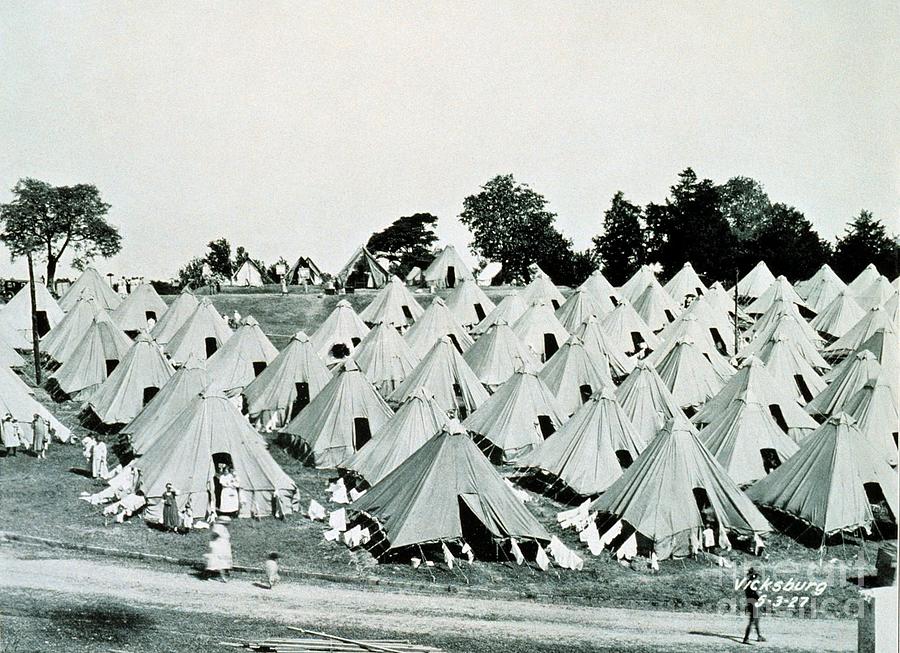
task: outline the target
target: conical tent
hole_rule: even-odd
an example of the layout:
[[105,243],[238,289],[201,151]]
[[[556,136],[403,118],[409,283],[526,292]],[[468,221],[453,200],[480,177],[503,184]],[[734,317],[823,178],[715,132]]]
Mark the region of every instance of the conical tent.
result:
[[151,336],[164,348],[194,312],[199,304],[198,300],[189,290],[185,288],[173,302],[151,331]]
[[[691,555],[705,527],[704,510],[711,510],[722,532],[748,536],[770,532],[771,526],[700,441],[694,428],[686,419],[680,417],[671,420],[631,466],[588,509],[598,512],[598,520],[617,519],[649,541],[648,548],[661,559]],[[700,507],[699,493],[709,505]]]
[[739,324],[747,325],[753,323],[753,319],[748,315],[739,304],[735,309],[734,296],[734,291],[726,291],[723,285],[717,281],[709,287],[708,292],[704,295],[704,299],[714,305],[718,310],[727,313],[733,320],[736,314]]
[[591,316],[600,317],[608,312],[601,307],[600,303],[590,291],[578,288],[572,294],[555,313],[560,323],[568,332],[573,333]]
[[814,304],[820,303],[823,308],[838,292],[846,290],[846,285],[827,263],[821,266],[812,277],[794,284],[795,291],[816,311]]
[[857,296],[863,294],[880,275],[874,264],[870,263],[861,271],[859,275],[850,282],[847,286],[848,290],[852,295]]
[[14,373],[0,375],[0,417],[10,413],[15,422],[16,420],[26,442],[33,441],[32,423],[35,413],[48,421],[56,436],[61,442],[68,442],[72,435],[71,431],[29,393],[21,388],[21,379],[16,379]]
[[533,469],[548,476],[550,484],[559,483],[581,496],[593,496],[606,490],[638,456],[647,445],[615,399],[614,392],[609,388],[605,388],[592,396],[563,426],[518,463],[519,468]]
[[499,321],[502,321],[507,324],[513,324],[524,314],[528,307],[518,292],[505,296],[497,306],[482,320],[472,328],[472,334],[476,337],[487,332],[490,327]]
[[858,430],[850,417],[843,412],[829,419],[803,442],[798,452],[776,470],[750,487],[747,492],[751,499],[759,505],[786,513],[828,535],[841,531],[853,531],[863,527],[867,529],[875,522],[865,486],[873,483],[879,486],[895,520],[897,516],[898,490],[896,474]]
[[0,364],[0,375],[6,378],[0,381],[0,387],[4,388],[8,388],[11,386],[20,391],[32,396],[34,395],[34,389],[30,386],[17,374],[12,370]]
[[744,310],[751,316],[757,316],[766,313],[776,301],[786,301],[790,302],[796,306],[802,315],[811,316],[815,314],[804,302],[784,276],[780,274],[762,294],[748,305]]
[[686,340],[693,342],[700,352],[709,360],[720,376],[726,377],[730,375],[733,370],[728,360],[722,353],[729,351],[726,341],[713,323],[702,324],[700,318],[703,314],[702,305],[698,302],[694,303],[702,309],[695,312],[690,309],[683,314],[673,323],[659,334],[662,344],[648,356],[646,360],[655,366],[663,360],[679,342]]
[[852,355],[850,364],[844,368],[841,375],[837,377],[823,390],[806,405],[806,411],[814,417],[825,418],[843,410],[843,406],[850,398],[854,394],[868,383],[875,380],[881,374],[881,367],[877,360],[872,352],[866,350]]
[[200,394],[210,385],[211,379],[202,362],[192,356],[165,384],[161,389],[119,433],[128,436],[131,449],[135,455],[141,455],[153,444],[168,425]]
[[659,332],[674,321],[682,309],[663,288],[657,281],[653,280],[635,300],[633,307],[652,331]]
[[678,416],[684,418],[684,414],[669,390],[660,378],[655,369],[644,361],[640,361],[616,391],[617,400],[635,427],[640,437],[646,442],[650,442],[672,417]]
[[470,535],[472,518],[495,540],[515,539],[548,542],[551,536],[526,508],[465,433],[444,431],[434,436],[391,473],[351,505],[349,511],[367,515],[379,524],[390,550],[436,542],[460,542]]
[[111,314],[112,318],[124,332],[136,334],[143,330],[147,330],[154,326],[167,310],[167,306],[157,293],[153,286],[147,283],[141,283],[133,288],[131,292]]
[[388,281],[390,276],[384,268],[365,247],[360,247],[336,276],[342,285],[357,288],[361,287],[374,288],[382,288]]
[[105,310],[100,310],[72,353],[63,364],[51,375],[49,385],[52,392],[60,391],[64,395],[78,401],[87,401],[100,384],[104,382],[126,356],[133,343],[110,318]]
[[108,311],[114,311],[121,303],[121,299],[118,295],[103,278],[95,268],[88,266],[60,298],[58,304],[62,310],[68,312],[81,297],[89,297],[95,300],[96,305]]
[[384,478],[431,438],[443,429],[447,422],[447,416],[444,410],[420,388],[409,396],[398,409],[396,413],[375,433],[372,440],[340,464],[339,471],[349,473],[362,479],[369,485],[374,485]]
[[[5,305],[0,306],[0,331],[3,335],[3,340],[16,349],[30,351],[33,346],[31,299],[29,285],[25,284]],[[43,338],[48,332],[62,321],[65,315],[43,283],[35,282],[35,291],[38,326],[38,335]]]
[[600,270],[595,270],[588,278],[578,289],[587,291],[592,294],[601,310],[602,315],[597,316],[601,317],[614,309],[622,300],[618,292],[603,275]]
[[767,475],[771,470],[797,452],[798,446],[779,426],[772,416],[767,406],[750,393],[745,392],[730,403],[728,407],[700,432],[700,439],[729,475],[734,482],[743,487]]
[[447,298],[447,305],[450,311],[454,315],[457,322],[467,328],[471,327],[481,322],[494,311],[495,306],[473,279],[464,279]]
[[686,301],[691,297],[698,298],[707,292],[707,288],[697,274],[690,262],[685,262],[682,268],[665,284],[664,288],[679,306],[684,306]]
[[199,394],[163,432],[158,439],[134,464],[140,473],[141,485],[147,500],[144,518],[152,522],[162,521],[163,497],[167,483],[176,488],[178,509],[182,510],[189,504],[195,518],[204,518],[216,509],[214,488],[217,461],[229,464],[239,482],[240,517],[284,516],[298,509],[297,487],[270,455],[263,440],[228,399],[219,393]]
[[25,366],[25,360],[9,345],[0,338],[0,366],[10,368],[19,368]]
[[847,367],[853,364],[854,358],[853,354],[869,351],[874,355],[884,371],[886,381],[896,391],[900,391],[900,337],[894,332],[881,327],[877,329],[854,350],[854,352],[826,373],[823,378],[826,382],[830,383],[844,374]]
[[375,326],[356,348],[351,357],[382,396],[385,397],[394,391],[419,363],[419,357],[412,351],[394,326],[386,323],[382,323]]
[[605,387],[615,387],[608,370],[597,364],[586,349],[583,342],[575,336],[571,336],[563,346],[542,368],[538,375],[555,396],[560,410],[567,416],[573,414],[596,392]]
[[144,332],[139,335],[123,359],[104,382],[94,391],[85,408],[85,416],[93,417],[106,426],[123,425],[131,421],[168,380],[175,371],[161,353],[156,343]]
[[654,282],[658,283],[655,273],[648,265],[642,265],[619,289],[620,296],[625,300],[633,304],[649,285]]
[[783,320],[788,319],[793,320],[793,332],[802,334],[809,344],[820,348],[824,343],[823,338],[814,330],[800,313],[795,304],[786,300],[778,300],[744,333],[744,337],[751,342],[760,340],[765,341],[772,337],[773,333]]
[[887,278],[883,276],[879,276],[872,284],[857,296],[859,304],[865,311],[875,306],[883,306],[885,302],[895,294],[896,290]]
[[568,338],[569,334],[556,317],[550,305],[545,303],[532,304],[527,311],[512,326],[513,331],[522,343],[533,353],[535,357],[543,362],[549,360]]
[[271,363],[244,389],[249,419],[254,426],[267,430],[275,430],[283,426],[296,416],[300,410],[320,392],[332,378],[331,373],[316,353],[310,339],[300,330]]
[[810,321],[810,326],[818,333],[829,338],[836,339],[848,332],[865,314],[856,302],[848,292],[841,291],[826,306],[822,307],[816,317]]
[[266,272],[254,260],[247,258],[240,266],[230,280],[231,284],[235,286],[254,287],[261,287],[270,281]]
[[549,277],[544,273],[539,271],[532,280],[521,292],[522,298],[527,307],[536,304],[548,303],[552,308],[552,312],[556,310],[564,303],[565,299]]
[[591,316],[572,334],[582,341],[589,354],[602,369],[604,376],[609,375],[613,380],[617,381],[628,375],[634,368],[634,361],[623,353],[616,349],[607,337],[598,318]]
[[889,315],[883,308],[876,306],[871,309],[847,332],[824,350],[823,355],[829,360],[835,361],[846,357],[854,351],[878,329],[884,329],[891,332],[896,332],[895,326],[891,321]]
[[721,390],[728,377],[722,376],[691,340],[682,340],[675,345],[656,367],[659,377],[670,391],[677,404],[683,409],[691,414]]
[[370,304],[358,315],[362,321],[371,327],[379,323],[393,324],[399,328],[405,328],[413,324],[424,312],[412,294],[398,277],[392,276],[389,281],[377,294]]
[[661,343],[659,339],[628,302],[622,302],[611,312],[601,320],[600,325],[607,335],[610,342],[619,353],[630,355],[640,352],[644,348],[651,350],[658,348]]
[[489,395],[475,374],[459,353],[448,337],[439,340],[417,366],[387,399],[389,403],[396,406],[402,403],[418,389],[423,389],[434,398],[444,411],[454,411],[460,419],[464,419],[486,401]]
[[694,423],[701,426],[713,423],[741,396],[750,395],[767,407],[782,429],[786,431],[796,442],[800,442],[809,434],[818,427],[817,423],[803,410],[797,400],[793,385],[787,387],[770,373],[763,362],[755,357],[749,357],[726,383],[720,392],[703,406],[691,419]]
[[318,356],[329,366],[334,365],[350,355],[368,333],[369,329],[355,312],[347,300],[340,300],[326,319],[310,338],[310,344]]
[[757,356],[764,361],[768,361],[768,352],[776,341],[785,341],[811,366],[821,372],[831,367],[818,351],[813,341],[808,339],[802,327],[805,323],[800,318],[796,318],[788,314],[783,314],[777,320],[770,323],[769,327],[755,334],[750,343],[741,350],[739,358],[745,358],[751,356]]
[[518,370],[536,373],[541,367],[540,361],[519,339],[508,325],[501,320],[490,327],[470,348],[463,357],[465,361],[483,384],[492,391],[504,383]]
[[791,341],[781,338],[775,338],[769,342],[767,347],[759,351],[759,357],[765,364],[769,372],[781,383],[783,387],[791,389],[793,397],[800,403],[805,404],[819,393],[825,389],[826,385],[819,374],[801,354],[797,348]]
[[764,261],[759,261],[754,268],[738,281],[737,286],[738,296],[745,300],[753,300],[761,296],[770,286],[776,279],[767,266]]
[[413,353],[420,358],[426,355],[436,342],[443,337],[449,337],[462,355],[474,342],[465,330],[457,321],[443,300],[436,296],[432,303],[425,312],[407,331],[404,335],[404,339]]
[[459,254],[452,245],[447,245],[423,272],[423,278],[426,285],[442,288],[454,288],[461,280],[474,278],[471,271],[463,261]]
[[566,414],[559,406],[551,391],[535,374],[520,371],[515,374],[494,393],[484,404],[463,422],[463,426],[473,435],[480,447],[493,458],[504,463],[517,461],[559,428],[566,418]]
[[243,319],[240,327],[207,362],[207,369],[217,388],[228,392],[247,387],[274,359],[279,353],[263,332],[255,318],[248,316]]
[[366,443],[375,432],[389,419],[393,412],[376,391],[356,363],[351,360],[343,365],[332,379],[301,412],[282,429],[280,439],[292,454],[319,468],[334,468]]
[[204,297],[199,303],[192,314],[182,325],[171,338],[165,348],[166,353],[173,364],[177,366],[182,364],[192,355],[199,360],[206,360],[212,357],[233,335],[231,329],[210,301]]
[[65,316],[44,338],[41,344],[41,351],[52,361],[63,363],[70,357],[90,327],[98,311],[98,304],[91,296],[84,296],[79,298],[69,309]]
[[884,373],[878,378],[869,382],[859,390],[843,405],[848,415],[853,418],[861,433],[875,449],[882,453],[885,461],[896,467],[898,463],[898,432],[900,428],[900,409],[896,395],[884,378]]

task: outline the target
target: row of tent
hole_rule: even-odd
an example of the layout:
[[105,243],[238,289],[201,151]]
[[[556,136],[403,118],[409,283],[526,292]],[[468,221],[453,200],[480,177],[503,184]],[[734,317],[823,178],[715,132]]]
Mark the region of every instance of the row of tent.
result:
[[[170,369],[157,397],[136,402],[138,428],[125,427],[141,459],[161,441],[147,437],[148,425],[182,412],[202,397],[224,400],[223,392],[242,391],[251,420],[259,428],[280,429],[280,440],[318,466],[339,467],[372,487],[354,509],[379,519],[388,532],[397,524],[397,500],[413,510],[401,530],[416,533],[429,495],[409,496],[410,485],[388,479],[425,475],[433,482],[456,484],[459,508],[447,516],[455,524],[466,513],[484,525],[494,514],[504,490],[486,480],[482,491],[461,471],[484,459],[475,444],[490,456],[550,478],[581,496],[601,495],[596,510],[621,518],[662,552],[680,553],[699,522],[697,502],[675,492],[658,517],[675,532],[662,532],[634,517],[613,499],[617,496],[649,496],[660,469],[705,492],[719,524],[737,534],[755,533],[760,523],[739,485],[772,483],[817,441],[835,449],[850,437],[872,443],[873,434],[859,430],[873,406],[896,410],[896,389],[885,380],[896,376],[896,295],[871,308],[829,346],[799,311],[804,297],[779,278],[763,289],[751,278],[737,310],[723,287],[706,288],[688,265],[663,287],[647,268],[616,290],[598,272],[566,300],[544,276],[495,306],[474,283],[461,282],[445,301],[438,298],[425,311],[399,280],[393,279],[358,317],[348,303],[342,301],[311,338],[299,333],[281,353],[262,363],[237,355],[250,373],[222,384],[205,344],[216,335],[214,322],[195,306],[165,344],[170,360],[142,333],[129,351],[154,352]],[[799,510],[790,503],[807,490],[783,492],[784,508],[826,532],[871,524],[867,517],[833,518],[842,512],[826,502],[823,519],[803,513],[823,497],[817,490]],[[856,466],[879,472],[882,489],[890,483],[889,450],[882,431],[880,447],[850,444]],[[178,376],[206,367],[207,393],[167,391]],[[821,485],[860,476],[835,465],[805,473]],[[122,381],[147,365],[121,362],[107,379],[111,382],[119,369],[131,369],[106,390],[112,399],[126,393]],[[834,388],[838,400],[803,395],[825,371],[834,375],[818,394]],[[174,335],[182,331],[180,341],[195,343],[182,360],[172,357]],[[537,537],[533,517],[525,532],[495,532],[496,537]],[[819,419],[830,416],[821,427],[801,405],[816,400]],[[446,469],[433,456],[452,456],[463,467]],[[733,325],[735,318],[745,326],[736,352]],[[157,321],[158,329],[179,302],[190,304],[185,293]],[[891,373],[865,375],[862,366],[876,370],[870,359]],[[822,283],[797,284],[804,294]],[[735,354],[744,361],[737,373],[731,363]],[[473,437],[456,438],[462,428]],[[170,361],[181,367],[173,377]],[[464,421],[459,427],[448,410]]]

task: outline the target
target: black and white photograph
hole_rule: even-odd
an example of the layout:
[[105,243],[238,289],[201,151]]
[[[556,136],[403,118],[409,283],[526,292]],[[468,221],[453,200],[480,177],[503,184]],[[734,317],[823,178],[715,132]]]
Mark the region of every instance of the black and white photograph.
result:
[[0,653],[696,653],[895,653],[898,649],[898,437],[900,417],[900,4],[880,1],[539,1],[0,0]]

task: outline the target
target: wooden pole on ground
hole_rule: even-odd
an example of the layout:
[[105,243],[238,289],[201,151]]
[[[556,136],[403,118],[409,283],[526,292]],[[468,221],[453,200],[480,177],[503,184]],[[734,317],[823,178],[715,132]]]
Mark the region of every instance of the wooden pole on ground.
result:
[[290,626],[287,626],[288,629],[333,640],[356,645],[362,648],[378,653],[403,653],[397,649],[380,645],[372,644],[366,642],[344,638],[328,634]]

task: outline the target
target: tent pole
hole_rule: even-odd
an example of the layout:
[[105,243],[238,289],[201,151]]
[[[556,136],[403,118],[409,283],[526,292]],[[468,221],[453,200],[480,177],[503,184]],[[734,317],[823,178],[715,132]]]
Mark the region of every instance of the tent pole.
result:
[[738,270],[735,268],[734,298],[734,345],[735,357],[738,353],[739,338],[738,323]]

